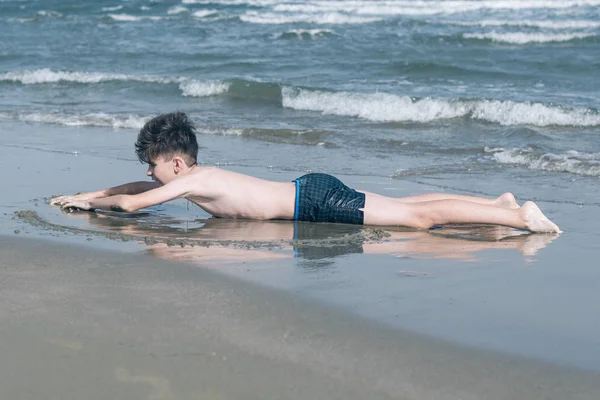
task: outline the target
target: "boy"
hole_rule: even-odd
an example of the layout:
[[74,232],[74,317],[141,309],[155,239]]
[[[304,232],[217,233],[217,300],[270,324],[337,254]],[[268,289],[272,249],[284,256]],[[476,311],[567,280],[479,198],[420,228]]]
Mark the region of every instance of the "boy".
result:
[[459,223],[497,224],[537,232],[560,232],[558,226],[548,220],[533,202],[526,202],[520,209],[511,193],[506,193],[496,199],[490,199],[448,194],[431,194],[402,198],[391,198],[372,193],[351,189],[332,176],[324,174],[307,174],[291,182],[273,182],[213,167],[197,167],[198,146],[194,126],[183,112],[158,115],[146,123],[139,133],[135,147],[138,158],[149,165],[147,174],[154,182],[134,182],[104,190],[71,196],[61,196],[51,200],[51,205],[84,210],[104,209],[116,211],[131,211],[183,197],[194,203],[215,217],[256,219],[261,220],[277,219],[376,225],[393,225],[424,229],[437,225]]

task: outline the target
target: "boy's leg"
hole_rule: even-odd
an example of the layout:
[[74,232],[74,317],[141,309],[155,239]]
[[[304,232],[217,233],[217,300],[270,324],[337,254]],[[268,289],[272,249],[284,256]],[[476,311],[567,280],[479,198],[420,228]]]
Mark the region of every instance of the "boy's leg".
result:
[[[393,199],[402,203],[413,203],[444,200],[456,200],[467,201],[475,203],[513,209],[520,208],[517,203],[513,194],[507,192],[494,199],[462,195],[441,193],[430,193],[421,195],[398,198],[393,198]],[[380,195],[368,192],[360,191],[366,194],[371,195],[380,196]]]
[[458,200],[499,207],[514,209],[520,208],[517,203],[513,194],[507,192],[497,198],[493,199],[455,194],[433,193],[407,197],[399,198],[395,200],[405,203],[409,203],[444,200]]
[[559,232],[558,227],[546,218],[534,202],[527,202],[519,209],[509,209],[466,201],[458,200],[441,200],[412,203],[404,203],[384,196],[367,194],[364,210],[364,225],[394,225],[425,229],[438,225],[458,223],[491,224],[501,225],[533,231],[546,232]]

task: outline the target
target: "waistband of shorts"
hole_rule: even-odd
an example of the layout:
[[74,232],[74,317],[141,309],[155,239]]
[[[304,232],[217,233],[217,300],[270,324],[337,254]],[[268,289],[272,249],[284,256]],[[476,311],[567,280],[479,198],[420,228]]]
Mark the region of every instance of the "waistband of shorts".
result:
[[297,183],[296,184],[295,207],[294,210],[294,221],[298,221],[300,204],[300,187],[301,183],[300,182],[300,178],[299,179],[295,179],[293,182]]

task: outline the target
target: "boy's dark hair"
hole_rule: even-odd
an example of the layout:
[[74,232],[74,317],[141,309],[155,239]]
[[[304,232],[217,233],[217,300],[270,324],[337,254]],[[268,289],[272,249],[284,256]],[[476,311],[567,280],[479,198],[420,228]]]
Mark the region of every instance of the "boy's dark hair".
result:
[[197,163],[198,145],[194,126],[185,113],[181,112],[173,112],[175,113],[162,114],[155,117],[148,121],[139,132],[135,146],[137,156],[141,162],[150,164],[159,157],[165,157],[170,158],[177,154],[181,156],[189,167]]

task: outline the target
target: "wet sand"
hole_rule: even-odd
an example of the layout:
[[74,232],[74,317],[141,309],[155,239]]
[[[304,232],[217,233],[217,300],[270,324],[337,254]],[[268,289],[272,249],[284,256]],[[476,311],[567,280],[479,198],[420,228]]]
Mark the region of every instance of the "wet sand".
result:
[[0,352],[0,398],[5,399],[282,399],[528,399],[600,399],[599,374],[571,368],[562,368],[539,362],[482,350],[475,350],[414,334],[370,321],[282,292],[234,279],[192,265],[163,261],[143,255],[122,254],[34,239],[2,236],[0,240],[0,279],[3,289],[0,293]]

